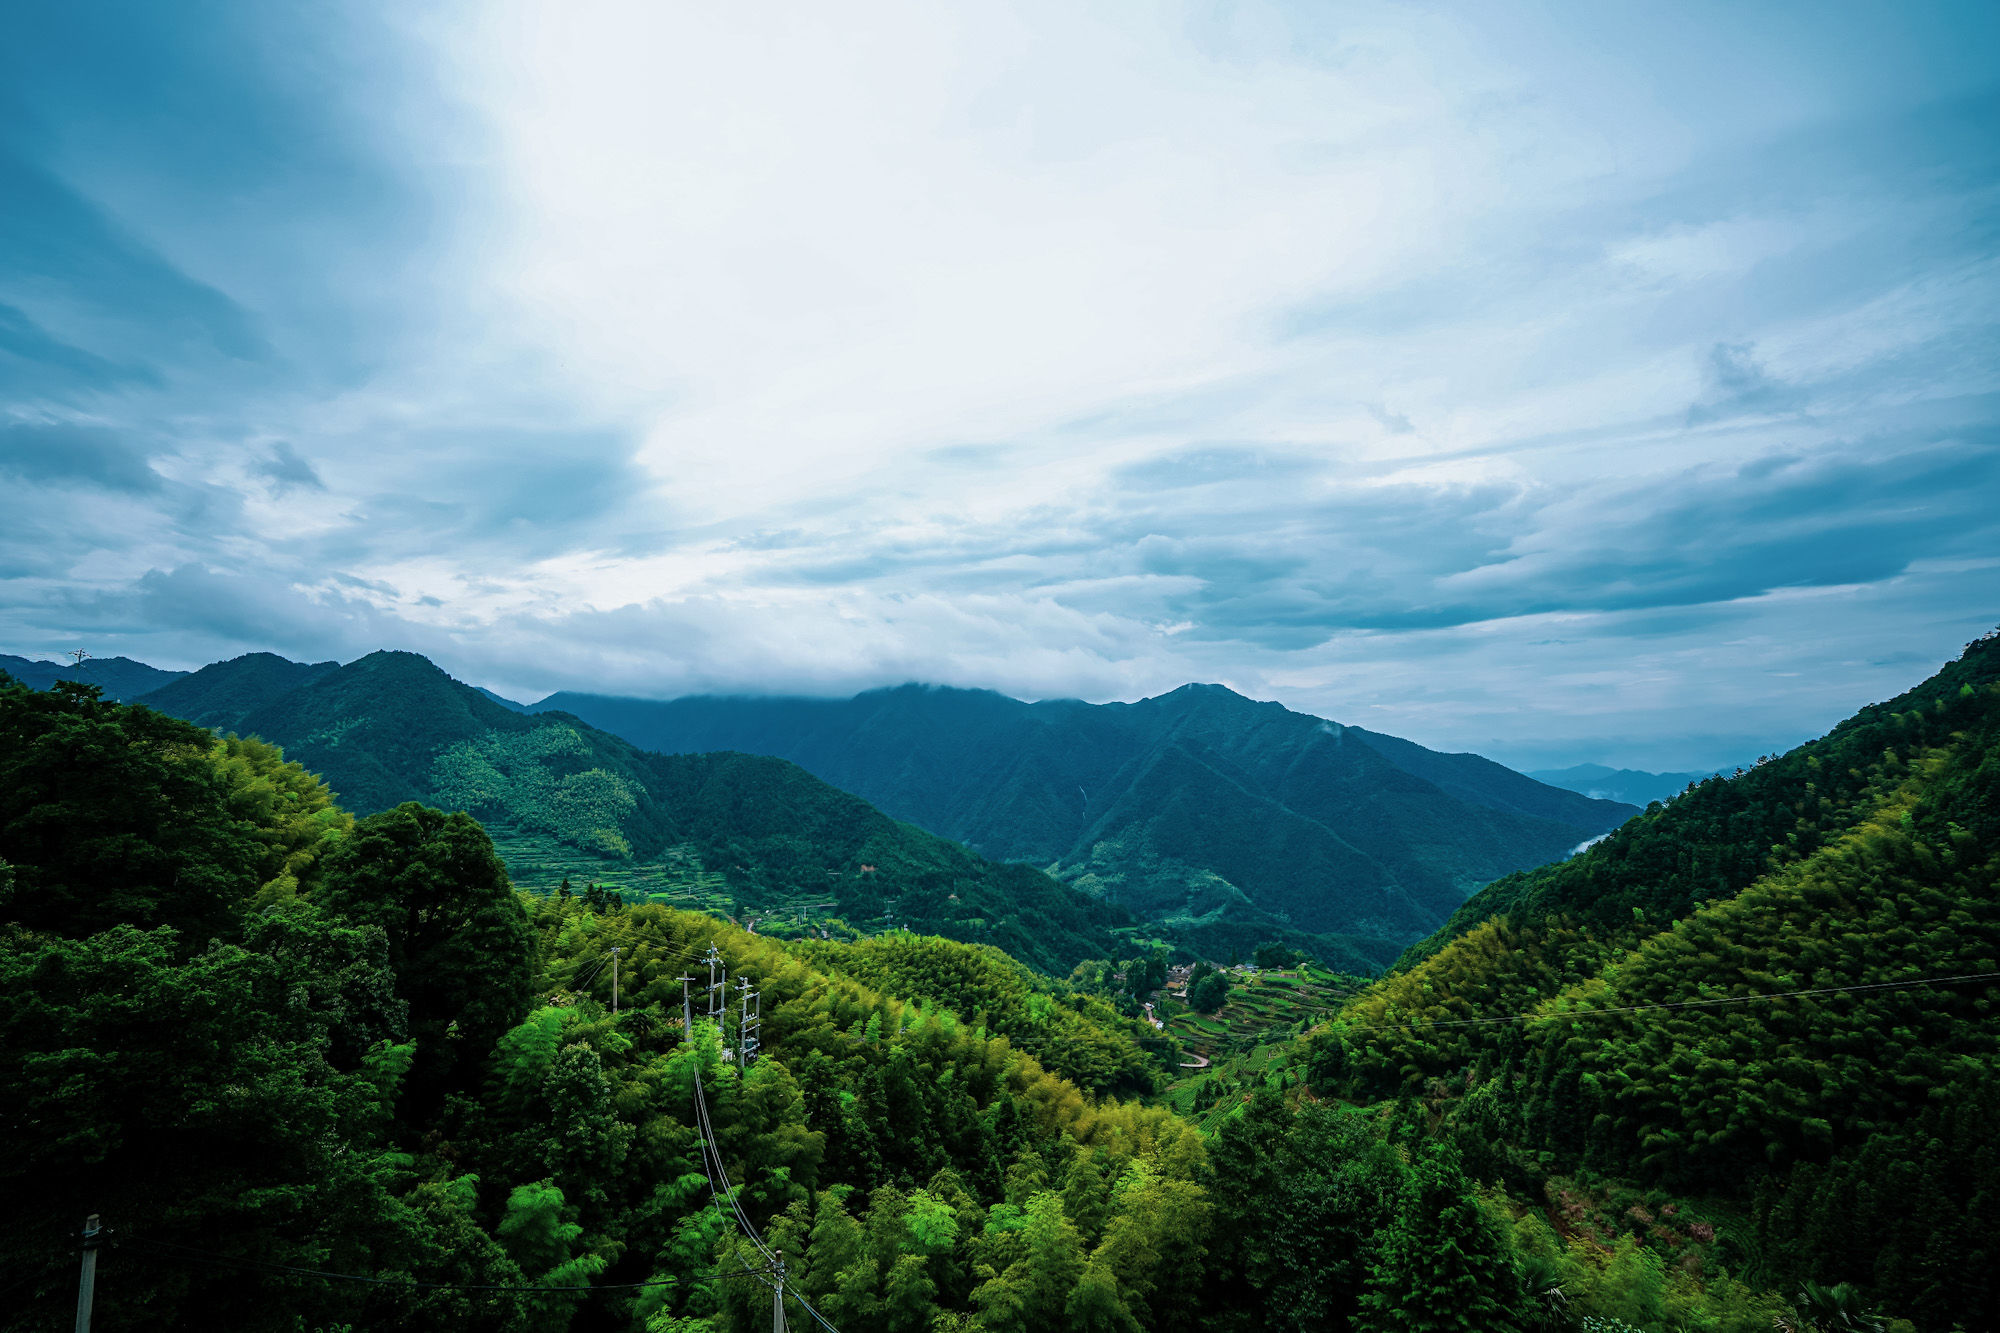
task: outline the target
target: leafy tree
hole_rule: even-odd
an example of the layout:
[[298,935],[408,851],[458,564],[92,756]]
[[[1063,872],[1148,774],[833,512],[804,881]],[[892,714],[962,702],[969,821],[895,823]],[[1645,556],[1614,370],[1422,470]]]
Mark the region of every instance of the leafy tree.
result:
[[1267,943],[1257,947],[1254,954],[1254,960],[1259,969],[1272,970],[1279,970],[1290,966],[1297,960],[1294,951],[1281,944]]
[[503,1033],[520,1021],[528,1007],[532,984],[528,970],[533,944],[527,919],[485,832],[469,817],[408,803],[357,822],[352,833],[325,861],[323,886],[315,898],[330,912],[382,929],[400,994],[408,1003],[411,1031],[418,1043],[418,1079],[429,1097],[467,1084]]
[[[13,935],[0,952],[0,1053],[9,1072],[0,1082],[0,1124],[8,1125],[12,1146],[0,1161],[0,1253],[12,1273],[44,1273],[39,1290],[57,1301],[74,1271],[47,1267],[85,1213],[98,1212],[132,1245],[119,1256],[120,1278],[99,1288],[104,1322],[166,1328],[286,1329],[300,1280],[275,1270],[172,1263],[170,1245],[227,1246],[238,1256],[303,1266],[392,1266],[415,1256],[422,1227],[390,1193],[397,1166],[378,1138],[388,1123],[384,1078],[355,1049],[377,1032],[397,1036],[398,1008],[351,1004],[354,995],[381,995],[382,941],[376,932],[331,924],[301,909],[251,947],[224,944],[187,957],[172,930],[119,926],[81,940]],[[359,1313],[351,1292],[314,1294],[328,1309]],[[55,1317],[25,1318],[19,1327],[55,1327]],[[352,1061],[343,1068],[328,1061],[338,1051]]]
[[1363,1297],[1358,1328],[1385,1333],[1502,1333],[1523,1328],[1521,1291],[1501,1240],[1472,1196],[1448,1149],[1430,1144],[1412,1163],[1395,1218],[1380,1239]]
[[236,909],[258,889],[268,864],[260,831],[228,809],[232,781],[213,760],[214,739],[202,729],[148,710],[105,702],[95,687],[62,680],[46,691],[33,691],[0,675],[0,856],[14,866],[12,893],[0,902],[0,918],[77,938],[123,923],[143,929],[172,925],[188,949],[232,933]]
[[1191,981],[1188,990],[1188,1004],[1199,1012],[1212,1013],[1220,1009],[1227,1000],[1231,988],[1229,974],[1222,971],[1210,971]]

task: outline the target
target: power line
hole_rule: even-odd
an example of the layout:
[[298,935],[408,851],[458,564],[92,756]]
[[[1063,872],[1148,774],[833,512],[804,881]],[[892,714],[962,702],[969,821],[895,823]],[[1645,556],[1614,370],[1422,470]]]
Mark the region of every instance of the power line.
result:
[[788,1289],[787,1294],[791,1295],[816,1321],[832,1333],[839,1333],[838,1329],[823,1316],[795,1289]]
[[746,1274],[718,1273],[703,1277],[675,1277],[628,1283],[567,1285],[543,1284],[493,1284],[428,1282],[410,1278],[386,1277],[344,1273],[226,1255],[172,1242],[142,1237],[126,1237],[120,1243],[175,1250],[196,1261],[288,1272],[330,1280],[431,1290],[546,1292],[599,1292],[698,1284],[746,1275],[762,1276],[766,1270],[746,1269]]
[[[700,1078],[697,1053],[694,1072],[698,1121],[701,1128],[705,1170],[712,1158],[714,1171],[710,1178],[711,1189],[720,1202],[725,1199],[744,1232],[767,1261],[775,1261],[776,1255],[764,1243],[741,1206],[735,1189],[729,1181]],[[721,1190],[717,1191],[716,1176],[721,1178]]]
[[[683,975],[685,1021],[689,1045],[703,1166],[719,1211],[725,1199],[738,1225],[769,1266],[761,1280],[774,1291],[773,1314],[774,1331],[784,1328],[784,1297],[788,1295],[783,1258],[766,1245],[745,1212],[729,1179],[700,1074],[700,1052],[694,1048],[690,990],[694,977]],[[715,1013],[715,996],[720,984],[716,979],[721,964],[720,953],[712,944],[707,951],[710,974],[711,1013]],[[794,1288],[789,1293],[828,1333],[840,1333]],[[748,1261],[737,1255],[750,1272]]]
[[1842,993],[1896,990],[2000,980],[2000,970],[1978,973],[1817,988],[1739,996],[1545,1012],[1531,1011],[1482,1018],[1423,1020],[1408,1022],[1345,1023],[1349,1029],[1404,1031],[1434,1028],[1498,1025],[1526,1021],[1550,1021],[1639,1012],[1710,1008]]

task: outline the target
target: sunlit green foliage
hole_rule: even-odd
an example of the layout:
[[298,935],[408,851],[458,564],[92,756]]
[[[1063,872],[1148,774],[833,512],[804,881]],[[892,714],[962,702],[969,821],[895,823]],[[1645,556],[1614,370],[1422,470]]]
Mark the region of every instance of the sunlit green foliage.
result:
[[[1733,1199],[1754,1221],[1737,1233],[1773,1279],[1853,1282],[1870,1298],[1938,1330],[2000,1318],[1990,1199],[1996,1182],[1988,1125],[2000,1048],[1993,1022],[2000,957],[2000,641],[1985,639],[1927,683],[1790,754],[1655,807],[1582,857],[1498,883],[1464,914],[1499,913],[1448,932],[1299,1045],[1313,1084],[1355,1096],[1420,1095],[1485,1173],[1528,1189],[1553,1170],[1578,1169]],[[1609,1316],[1643,1328],[1673,1320],[1676,1275],[1665,1273],[1658,1310],[1629,1294],[1649,1287],[1642,1250],[1613,1250],[1603,1274],[1578,1285]]]
[[477,739],[458,742],[436,758],[430,780],[431,796],[446,808],[506,816],[526,830],[550,834],[576,846],[608,856],[629,857],[634,849],[622,828],[639,809],[644,787],[620,774],[595,763],[592,750],[575,727],[559,723],[516,732],[488,731]]
[[953,1013],[996,1035],[1003,1035],[1055,1072],[1090,1092],[1129,1095],[1153,1092],[1160,1073],[1178,1063],[1178,1047],[1145,1023],[1125,1017],[1101,998],[1038,975],[997,949],[956,945],[943,940],[900,933],[842,945],[807,943],[802,954],[829,969],[862,980],[887,992],[927,1003],[938,1021],[954,1022]]

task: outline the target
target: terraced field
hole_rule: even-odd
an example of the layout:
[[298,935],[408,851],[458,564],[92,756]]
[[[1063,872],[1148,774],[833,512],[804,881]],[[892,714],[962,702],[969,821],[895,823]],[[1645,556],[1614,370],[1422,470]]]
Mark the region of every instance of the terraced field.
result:
[[1308,965],[1291,971],[1256,973],[1238,978],[1225,1005],[1213,1016],[1196,1013],[1175,1002],[1168,1005],[1168,1030],[1191,1050],[1218,1061],[1264,1044],[1288,1042],[1300,1022],[1314,1021],[1359,991],[1367,981]]
[[1334,973],[1311,965],[1279,973],[1260,973],[1240,978],[1223,1007],[1214,1015],[1202,1015],[1169,998],[1164,1003],[1168,1032],[1180,1039],[1187,1050],[1211,1060],[1210,1067],[1188,1071],[1165,1091],[1165,1100],[1209,1134],[1241,1107],[1246,1097],[1265,1084],[1283,1084],[1288,1068],[1288,1048],[1300,1029],[1341,1004],[1368,983],[1365,979]]

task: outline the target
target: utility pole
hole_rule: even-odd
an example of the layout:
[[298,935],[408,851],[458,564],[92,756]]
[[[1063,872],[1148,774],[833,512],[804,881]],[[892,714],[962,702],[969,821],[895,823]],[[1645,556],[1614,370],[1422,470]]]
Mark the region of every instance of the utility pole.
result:
[[785,1333],[786,1326],[783,1305],[784,1287],[786,1270],[782,1258],[775,1260],[775,1274],[773,1316],[773,1333]]
[[614,1016],[619,1012],[619,956],[621,951],[620,947],[614,946],[611,951],[614,972],[613,999],[612,1009]]
[[726,987],[726,969],[718,950],[711,944],[705,960],[709,968],[709,1017],[717,1022],[719,1032],[724,1024],[727,1004]]
[[684,1041],[692,1041],[691,985],[697,979],[684,972],[679,979],[683,985],[683,995]]
[[751,989],[747,980],[739,975],[740,1012],[738,1034],[738,1069],[745,1069],[755,1059],[760,1043],[756,1034],[760,1026],[760,1005],[761,993]]
[[89,1333],[91,1325],[100,1221],[99,1215],[93,1214],[87,1217],[83,1226],[80,1282],[75,1327],[76,1333]]

